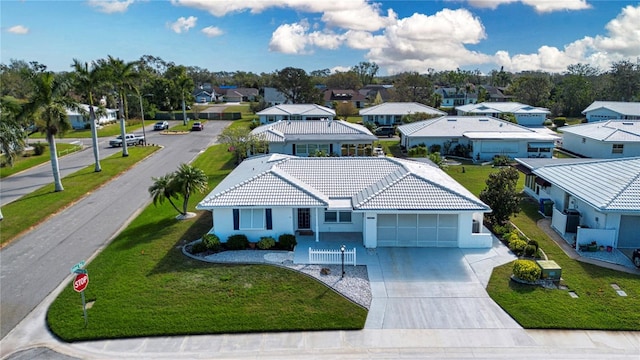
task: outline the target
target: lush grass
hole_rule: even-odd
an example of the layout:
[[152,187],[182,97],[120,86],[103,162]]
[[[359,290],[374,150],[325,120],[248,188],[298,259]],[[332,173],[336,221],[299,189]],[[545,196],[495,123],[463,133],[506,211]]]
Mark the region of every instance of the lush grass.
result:
[[[121,134],[120,127],[120,123],[117,122],[112,124],[103,125],[102,128],[97,130],[98,137],[114,137]],[[71,130],[65,133],[62,137],[65,138],[91,138],[91,129],[79,129],[77,130]],[[126,133],[142,132],[142,123],[140,119],[131,119],[126,122],[125,129]],[[44,134],[38,133],[34,133],[28,137],[34,139],[43,139],[45,138]],[[145,126],[156,122],[153,120],[145,120]]]
[[[49,148],[46,142],[42,142],[45,146],[45,151],[40,155],[36,155],[31,151],[26,152],[22,156],[18,156],[14,161],[13,167],[5,166],[0,167],[0,178],[6,177],[50,161],[50,155]],[[81,146],[65,143],[58,143],[57,141],[56,146],[58,154],[66,155],[80,150]],[[0,156],[0,161],[4,161],[4,155]]]
[[[79,295],[69,285],[52,304],[47,315],[47,321],[52,331],[65,341],[162,335],[342,329],[361,329],[366,319],[366,310],[346,300],[322,284],[308,277],[286,269],[262,265],[217,265],[191,260],[183,255],[178,245],[198,238],[211,227],[211,216],[209,212],[201,212],[195,220],[175,221],[176,212],[166,203],[156,208],[151,205],[96,258],[87,266],[91,281],[86,291],[87,298],[95,302],[88,312],[89,322],[85,329]],[[209,149],[193,163],[208,174],[211,189],[231,171],[233,164],[232,154],[228,153],[223,145],[217,145]],[[193,195],[190,202],[191,209],[203,198],[204,194]]]
[[378,140],[374,142],[374,146],[381,146],[384,152],[387,156],[399,157],[402,157],[402,152],[400,146],[400,144],[398,140]]
[[101,160],[102,172],[94,172],[94,164],[63,178],[62,183],[65,189],[61,192],[54,192],[53,177],[51,183],[13,202],[2,207],[4,219],[0,224],[1,239],[0,244],[4,245],[23,232],[44,221],[51,215],[60,211],[128,169],[141,160],[158,149],[158,147],[129,147],[129,157],[123,157],[118,153]]
[[[638,276],[612,270],[580,262],[569,258],[555,242],[537,226],[537,221],[542,218],[538,213],[538,203],[525,196],[521,203],[522,211],[510,220],[531,239],[536,240],[549,258],[562,267],[562,283],[579,295],[578,299],[571,298],[566,290],[550,290],[540,287],[518,284],[510,281],[513,264],[511,263],[495,268],[487,288],[491,297],[521,325],[526,328],[596,329],[609,330],[640,330],[640,280]],[[484,188],[486,179],[490,172],[498,170],[489,166],[465,165],[465,173],[461,171],[462,166],[452,166],[446,171],[453,177],[476,195]],[[619,297],[611,287],[611,283],[616,283],[627,293],[627,297]],[[523,189],[523,176],[520,176],[518,188]]]

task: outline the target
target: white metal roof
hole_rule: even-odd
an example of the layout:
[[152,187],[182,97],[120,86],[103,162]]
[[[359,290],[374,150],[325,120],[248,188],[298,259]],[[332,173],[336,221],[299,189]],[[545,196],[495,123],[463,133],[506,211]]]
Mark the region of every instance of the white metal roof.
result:
[[361,125],[349,123],[341,120],[324,120],[320,121],[282,121],[257,127],[251,133],[255,135],[262,135],[268,142],[282,142],[300,140],[336,140],[340,139],[347,140],[373,141],[378,139],[367,128]]
[[359,115],[399,115],[401,116],[418,113],[423,113],[435,115],[446,115],[446,113],[432,107],[422,104],[414,102],[388,102],[363,109],[359,111]]
[[605,101],[595,101],[590,105],[586,109],[582,111],[582,114],[586,114],[588,112],[602,108],[610,110],[617,113],[621,115],[633,115],[640,116],[640,102],[627,102]]
[[335,111],[329,108],[320,105],[314,104],[279,104],[281,105],[276,105],[263,110],[255,114],[260,115],[294,115],[317,116],[335,116]]
[[491,114],[502,113],[525,114],[550,114],[549,110],[545,108],[528,105],[515,102],[483,102],[481,103],[464,105],[455,107],[456,110],[471,114]]
[[603,121],[569,126],[560,128],[563,133],[568,133],[583,137],[605,142],[640,142],[640,120],[606,120],[608,121]]
[[490,208],[440,169],[434,166],[413,161],[381,157],[371,157],[305,158],[283,155],[265,155],[247,159],[243,162],[209,194],[198,204],[197,209],[210,209],[223,207],[258,206],[279,206],[332,207],[343,208],[348,204],[352,210],[475,211],[489,212]]
[[594,159],[577,163],[571,163],[549,164],[533,169],[533,173],[594,207],[603,212],[640,213],[640,157],[632,158],[610,159]]

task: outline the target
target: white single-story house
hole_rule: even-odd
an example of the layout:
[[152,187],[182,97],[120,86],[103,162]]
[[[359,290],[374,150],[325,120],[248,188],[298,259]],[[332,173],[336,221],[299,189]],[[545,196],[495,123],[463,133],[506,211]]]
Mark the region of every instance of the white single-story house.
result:
[[423,104],[412,102],[388,102],[360,110],[359,113],[362,117],[363,123],[373,123],[377,125],[393,125],[402,123],[402,117],[410,114],[423,113],[436,117],[446,115],[446,113],[432,107]]
[[224,243],[230,235],[243,234],[251,241],[258,241],[263,235],[278,238],[281,234],[312,233],[319,242],[320,233],[350,233],[361,238],[365,248],[388,247],[435,247],[490,248],[492,244],[492,234],[483,231],[482,223],[484,214],[491,211],[489,207],[435,165],[425,163],[386,157],[300,157],[278,154],[270,154],[246,159],[197,205],[196,209],[213,211],[213,228],[209,231],[219,236]]
[[562,132],[562,148],[576,154],[587,157],[596,158],[616,158],[640,156],[640,120],[610,120],[563,127],[558,129]]
[[[477,161],[491,161],[495,155],[505,155],[511,158],[522,157],[552,157],[555,143],[559,136],[534,131],[533,129],[488,116],[443,116],[443,117],[402,125],[397,128],[401,139],[399,143],[407,149],[424,144],[428,149],[434,145],[439,146],[443,155],[455,154],[459,156],[468,156]],[[456,147],[465,149],[463,155]]]
[[518,168],[525,174],[525,192],[542,203],[546,200],[552,201],[552,227],[572,244],[583,245],[596,241],[598,245],[624,249],[640,247],[640,182],[640,157],[619,159],[516,159],[519,164]]
[[[84,110],[80,112],[75,110],[67,109],[67,116],[70,123],[73,129],[83,129],[89,125],[89,105],[85,104],[80,104],[80,107]],[[103,125],[111,123],[116,122],[118,118],[117,115],[117,110],[113,109],[104,108],[105,114],[98,114],[98,106],[94,105],[94,111],[96,114],[96,125]]]
[[379,140],[366,127],[340,120],[323,120],[321,121],[282,121],[257,127],[250,133],[265,139],[269,144],[269,153],[277,153],[301,156],[315,156],[319,151],[326,155],[349,156],[372,156],[373,142]]
[[586,116],[587,122],[597,122],[612,119],[635,120],[640,120],[640,102],[627,102],[605,101],[595,101],[581,112]]
[[513,114],[518,124],[523,126],[532,127],[540,127],[544,125],[546,118],[551,112],[547,108],[536,107],[516,102],[483,102],[476,104],[470,104],[456,107],[457,115],[476,116],[490,116],[498,118],[505,114]]
[[333,120],[335,117],[335,111],[329,108],[315,104],[280,104],[265,109],[256,113],[259,117],[260,123],[263,124],[273,123],[278,121],[299,120]]

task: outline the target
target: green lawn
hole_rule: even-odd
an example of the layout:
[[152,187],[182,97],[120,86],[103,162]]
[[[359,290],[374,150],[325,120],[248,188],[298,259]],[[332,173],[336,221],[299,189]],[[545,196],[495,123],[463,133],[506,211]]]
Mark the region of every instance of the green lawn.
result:
[[17,200],[2,207],[4,219],[0,224],[1,239],[0,244],[4,245],[23,232],[43,222],[50,216],[62,210],[131,167],[160,148],[149,146],[147,147],[129,147],[129,157],[122,157],[120,153],[115,154],[101,161],[102,172],[94,172],[94,164],[63,178],[62,183],[65,189],[61,192],[54,192],[53,177],[51,183]]
[[[100,129],[97,129],[98,137],[114,137],[121,134],[120,127],[120,123],[116,121],[116,123],[105,125]],[[78,130],[72,130],[65,133],[63,137],[66,138],[91,138],[91,129],[80,129]],[[125,133],[142,132],[142,123],[140,119],[131,119],[126,122]],[[35,133],[29,136],[30,139],[44,139],[46,135],[39,133]],[[154,120],[145,120],[145,125],[149,125],[156,122]]]
[[[69,285],[52,304],[47,315],[47,322],[54,333],[65,341],[146,336],[249,332],[356,329],[364,328],[367,311],[345,299],[316,280],[287,269],[262,265],[222,265],[205,263],[189,259],[182,254],[179,245],[198,238],[211,227],[211,216],[209,212],[201,212],[196,219],[185,221],[175,220],[176,211],[167,203],[159,207],[149,206],[108,246],[88,266],[90,283],[86,291],[87,300],[96,301],[88,311],[89,324],[85,329],[80,298]],[[209,175],[209,184],[211,189],[230,172],[233,166],[232,154],[226,151],[224,145],[217,145],[210,148],[194,162],[194,166],[201,168]],[[204,194],[193,195],[189,204],[192,210]]]
[[[22,156],[18,156],[14,161],[13,167],[4,166],[0,166],[0,178],[6,177],[50,161],[50,155],[49,148],[46,142],[42,142],[45,144],[45,151],[40,155],[35,155],[32,150],[27,152]],[[56,142],[56,146],[59,156],[63,156],[80,150],[81,146],[65,143]],[[4,155],[0,156],[0,161],[4,162]]]
[[[526,196],[522,202],[522,211],[511,221],[530,238],[536,240],[550,259],[556,261],[562,268],[562,284],[578,294],[579,298],[573,299],[566,290],[549,290],[538,287],[519,284],[510,281],[513,263],[495,268],[487,288],[490,296],[521,325],[526,328],[590,329],[613,330],[640,330],[640,278],[636,275],[615,271],[573,260],[566,255],[559,246],[540,229],[536,222],[542,217],[537,213],[538,205]],[[478,166],[466,165],[464,174],[459,166],[450,166],[447,172],[476,195],[485,187],[484,182],[490,172],[498,170],[488,166]],[[619,297],[610,285],[616,283],[627,293],[626,297]],[[521,176],[518,188],[523,189],[523,176]]]

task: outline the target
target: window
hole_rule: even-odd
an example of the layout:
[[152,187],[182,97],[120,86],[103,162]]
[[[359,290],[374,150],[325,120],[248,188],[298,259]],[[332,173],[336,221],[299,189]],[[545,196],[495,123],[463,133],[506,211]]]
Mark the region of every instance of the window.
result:
[[234,217],[234,225],[238,225],[233,228],[237,230],[265,229],[265,209],[240,209],[239,212],[234,212],[234,216],[240,216],[237,221]]
[[581,140],[582,143],[586,143],[586,138],[583,137]]
[[613,144],[612,147],[612,154],[621,154],[623,153],[624,145],[625,144]]
[[351,223],[352,219],[350,211],[325,211],[325,218],[324,222],[327,223]]

